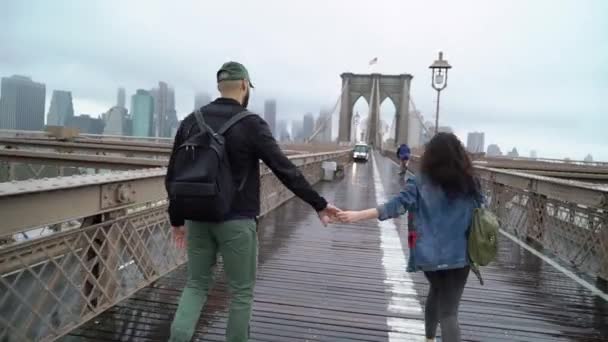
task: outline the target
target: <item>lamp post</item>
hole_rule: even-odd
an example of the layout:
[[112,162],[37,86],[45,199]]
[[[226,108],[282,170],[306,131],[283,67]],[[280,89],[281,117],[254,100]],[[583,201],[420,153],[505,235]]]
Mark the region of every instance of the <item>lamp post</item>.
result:
[[435,134],[439,133],[438,132],[439,104],[440,106],[440,92],[447,87],[447,81],[448,71],[451,67],[447,60],[443,60],[443,52],[440,51],[438,55],[438,59],[429,67],[432,71],[431,85],[437,92],[436,112],[435,125]]

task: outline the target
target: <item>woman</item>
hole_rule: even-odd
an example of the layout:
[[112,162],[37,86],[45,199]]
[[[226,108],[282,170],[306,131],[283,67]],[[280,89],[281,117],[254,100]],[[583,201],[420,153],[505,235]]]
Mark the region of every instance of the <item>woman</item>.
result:
[[446,342],[461,341],[458,319],[458,307],[469,272],[469,263],[467,251],[467,238],[474,208],[478,207],[482,200],[477,182],[474,178],[472,164],[463,146],[456,136],[450,133],[439,133],[433,137],[427,145],[421,161],[420,174],[408,180],[402,192],[387,203],[376,208],[359,211],[345,211],[338,214],[338,218],[343,222],[354,222],[370,219],[384,220],[400,216],[406,210],[414,213],[416,238],[414,250],[415,269],[423,271],[430,284],[430,288],[425,309],[425,332],[428,341],[435,341],[437,325],[441,323],[442,340]]

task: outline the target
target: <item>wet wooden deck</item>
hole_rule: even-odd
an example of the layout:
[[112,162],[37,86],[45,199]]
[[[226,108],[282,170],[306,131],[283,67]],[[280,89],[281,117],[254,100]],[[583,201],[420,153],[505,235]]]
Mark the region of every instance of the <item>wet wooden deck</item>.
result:
[[[409,274],[404,272],[407,250],[403,250],[405,236],[404,221],[368,222],[356,225],[334,225],[324,229],[319,223],[315,213],[299,200],[292,200],[260,221],[260,246],[258,281],[256,288],[251,341],[423,341],[423,310],[427,284],[422,273]],[[480,286],[475,277],[471,276],[464,293],[460,316],[463,338],[468,341],[608,341],[608,303],[592,295],[572,280],[508,240],[502,239],[499,262],[483,269],[486,286]],[[69,341],[166,341],[178,298],[185,281],[186,271],[182,267],[109,310],[62,340]],[[397,192],[400,188],[396,165],[387,159],[376,155],[375,161],[350,167],[344,179],[338,182],[322,184],[317,187],[328,200],[344,208],[360,209],[374,206]],[[228,300],[224,282],[220,276],[200,320],[194,341],[222,341],[226,324]]]

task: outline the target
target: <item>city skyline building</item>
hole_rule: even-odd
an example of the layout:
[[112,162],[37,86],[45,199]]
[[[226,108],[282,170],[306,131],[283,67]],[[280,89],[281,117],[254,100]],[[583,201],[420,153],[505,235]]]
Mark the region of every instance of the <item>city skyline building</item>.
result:
[[287,121],[285,120],[279,120],[277,123],[277,138],[278,140],[283,142],[291,140],[287,125]]
[[485,150],[485,134],[482,132],[470,132],[467,136],[467,148],[468,152],[473,153],[483,153]]
[[54,90],[52,94],[51,102],[47,116],[47,120],[46,125],[51,126],[65,126],[68,121],[74,116],[74,112],[72,95],[70,91]]
[[0,129],[35,130],[41,130],[44,128],[45,116],[45,108],[46,88],[45,84],[32,81],[30,77],[18,75],[14,75],[10,77],[3,77],[0,82]]
[[503,155],[503,154],[500,148],[497,144],[491,144],[487,146],[487,151],[486,155],[489,157],[498,157]]
[[103,134],[105,125],[103,119],[99,118],[94,118],[90,115],[86,114],[81,114],[78,116],[73,116],[67,120],[65,126],[78,129],[80,133],[93,134]]
[[593,162],[594,160],[591,154],[587,154],[584,159],[585,162]]
[[127,111],[124,107],[114,106],[104,115],[105,121],[105,126],[103,132],[104,135],[129,135],[128,122]]
[[516,147],[515,147],[509,152],[508,152],[507,156],[510,157],[515,158],[519,157],[519,155],[518,151]]
[[377,132],[379,139],[380,142],[384,142],[387,138],[388,139],[387,135],[390,127],[388,123],[382,119],[380,119],[378,123],[378,132]]
[[196,110],[210,103],[211,101],[211,96],[207,93],[203,92],[199,92],[195,94],[194,103],[194,110]]
[[160,81],[157,88],[153,88],[150,93],[154,99],[153,133],[155,137],[172,137],[174,132],[177,128],[178,121],[175,106],[175,95],[174,91],[167,83]]
[[353,116],[351,124],[351,132],[350,141],[355,142],[359,141],[358,140],[359,132],[361,131],[362,121],[361,115],[360,115],[358,111],[355,111],[355,113]]
[[116,106],[124,108],[126,108],[126,92],[124,88],[120,87],[117,92],[117,101]]
[[294,119],[291,124],[291,136],[293,141],[296,142],[301,142],[303,139],[303,121],[298,119]]
[[154,112],[154,99],[150,93],[151,92],[139,88],[131,98],[131,107],[132,129],[132,136],[140,136],[149,137],[153,135],[152,127]]
[[306,140],[307,139],[314,133],[315,121],[313,114],[309,112],[305,114],[303,118],[302,131],[302,140]]
[[265,120],[269,126],[273,135],[275,136],[277,135],[276,124],[276,108],[277,110],[276,100],[272,99],[269,99],[264,101],[264,118]]

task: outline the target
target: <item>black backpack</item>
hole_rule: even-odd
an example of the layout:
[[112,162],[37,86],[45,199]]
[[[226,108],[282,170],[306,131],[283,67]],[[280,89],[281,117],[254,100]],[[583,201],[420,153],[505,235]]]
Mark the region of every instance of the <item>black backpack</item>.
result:
[[193,113],[200,131],[186,139],[174,152],[174,167],[172,176],[169,180],[169,195],[175,206],[182,214],[184,219],[197,221],[214,222],[222,222],[230,209],[234,197],[237,191],[241,191],[247,179],[247,174],[242,180],[239,187],[235,185],[229,160],[226,150],[224,134],[233,126],[241,120],[254,114],[247,111],[240,112],[230,119],[216,132],[205,123],[202,112],[198,109]]

